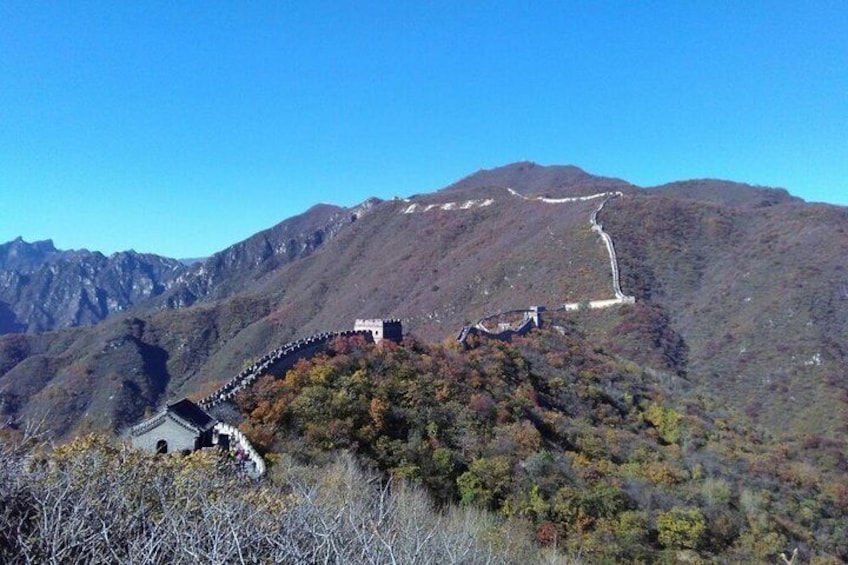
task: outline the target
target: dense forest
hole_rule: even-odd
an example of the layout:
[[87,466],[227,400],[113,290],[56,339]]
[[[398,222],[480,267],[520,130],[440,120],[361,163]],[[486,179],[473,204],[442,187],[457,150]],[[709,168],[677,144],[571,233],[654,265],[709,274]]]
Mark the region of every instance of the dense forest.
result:
[[377,346],[360,338],[339,338],[322,354],[299,363],[284,375],[266,376],[237,398],[243,429],[265,453],[271,471],[258,484],[240,476],[235,462],[214,450],[185,456],[151,456],[101,436],[84,436],[58,447],[28,430],[3,430],[0,469],[0,559],[3,563],[196,563],[322,562],[337,563],[547,563],[773,562],[797,548],[804,563],[840,563],[848,558],[848,464],[844,442],[808,436],[777,442],[707,396],[691,397],[691,387],[681,375],[646,369],[591,345],[574,325],[536,331],[511,343],[477,339],[466,349],[452,342],[425,345],[412,339]]
[[681,376],[650,371],[590,346],[573,326],[535,332],[510,344],[482,339],[466,351],[452,343],[429,345],[414,342],[378,347],[356,339],[338,340],[328,353],[300,363],[282,377],[267,376],[238,399],[247,420],[241,426],[267,453],[286,453],[300,461],[320,464],[338,450],[356,454],[362,463],[386,477],[425,487],[439,508],[472,507],[526,522],[534,531],[537,543],[589,562],[653,562],[684,557],[737,562],[775,561],[779,553],[798,547],[805,560],[821,563],[848,560],[848,468],[844,443],[815,437],[776,441],[745,424],[745,420],[704,395],[682,401],[690,387]]

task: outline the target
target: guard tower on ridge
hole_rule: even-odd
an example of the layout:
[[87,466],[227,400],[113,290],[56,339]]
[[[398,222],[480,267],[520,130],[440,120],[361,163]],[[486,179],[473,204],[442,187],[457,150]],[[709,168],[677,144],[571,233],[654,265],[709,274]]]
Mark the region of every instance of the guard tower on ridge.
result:
[[354,327],[354,331],[367,331],[371,332],[375,343],[378,344],[385,339],[398,343],[402,341],[403,337],[402,324],[399,319],[356,319]]

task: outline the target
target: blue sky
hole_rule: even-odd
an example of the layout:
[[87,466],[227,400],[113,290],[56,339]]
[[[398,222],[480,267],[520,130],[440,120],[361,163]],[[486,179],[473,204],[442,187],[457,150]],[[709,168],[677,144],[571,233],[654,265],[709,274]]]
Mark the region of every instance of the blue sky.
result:
[[0,0],[0,240],[53,238],[58,248],[90,248],[108,253],[128,248],[178,257],[206,256],[322,201],[350,206],[372,195],[385,198],[435,190],[474,171],[525,159],[545,164],[573,164],[600,175],[620,177],[643,186],[691,178],[713,177],[784,188],[808,200],[848,204],[848,2],[699,2],[249,2],[53,2]]

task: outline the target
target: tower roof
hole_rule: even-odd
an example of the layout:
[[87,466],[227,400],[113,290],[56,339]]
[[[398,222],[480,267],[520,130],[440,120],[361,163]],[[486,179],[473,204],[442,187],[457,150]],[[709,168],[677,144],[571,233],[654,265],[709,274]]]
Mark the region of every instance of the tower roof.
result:
[[205,432],[214,427],[217,421],[196,404],[188,399],[184,399],[167,406],[165,410],[131,428],[130,434],[137,437],[162,424],[166,419],[170,419],[185,428],[199,434]]
[[195,403],[187,399],[183,399],[175,403],[168,405],[167,410],[199,430],[204,431],[215,426],[216,420],[213,418]]

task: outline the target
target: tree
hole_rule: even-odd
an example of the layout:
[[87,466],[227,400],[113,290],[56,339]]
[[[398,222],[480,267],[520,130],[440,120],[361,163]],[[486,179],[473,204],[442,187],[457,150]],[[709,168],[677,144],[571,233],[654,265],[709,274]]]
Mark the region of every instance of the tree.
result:
[[702,513],[697,508],[688,508],[674,507],[670,511],[660,513],[657,519],[658,538],[661,544],[667,548],[674,549],[697,549],[703,539],[706,531],[706,521]]

